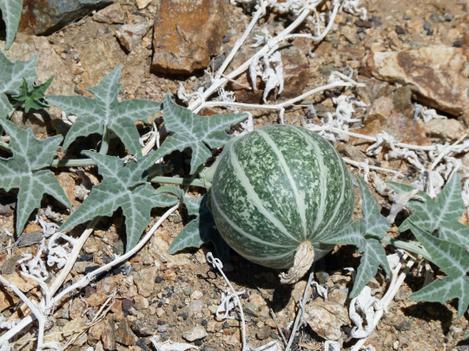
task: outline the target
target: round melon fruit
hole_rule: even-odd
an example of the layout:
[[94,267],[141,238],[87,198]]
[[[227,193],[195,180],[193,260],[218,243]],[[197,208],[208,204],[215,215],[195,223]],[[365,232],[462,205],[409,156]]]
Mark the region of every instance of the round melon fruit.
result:
[[271,125],[234,139],[226,145],[213,178],[210,199],[210,205],[217,228],[228,245],[245,258],[253,262],[267,267],[279,269],[289,268],[290,272],[281,276],[283,282],[290,283],[297,281],[309,268],[313,261],[325,255],[331,247],[321,245],[321,239],[326,238],[340,228],[350,223],[354,202],[351,177],[336,150],[322,137],[303,128],[289,125]]

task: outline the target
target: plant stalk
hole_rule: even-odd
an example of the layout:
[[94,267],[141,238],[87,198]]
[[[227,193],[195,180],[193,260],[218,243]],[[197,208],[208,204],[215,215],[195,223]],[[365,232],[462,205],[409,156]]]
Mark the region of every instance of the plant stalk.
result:
[[388,238],[390,239],[384,241],[385,244],[389,244],[394,246],[394,247],[408,251],[421,256],[426,259],[426,260],[431,262],[433,261],[430,254],[428,252],[421,244],[416,241],[405,241]]

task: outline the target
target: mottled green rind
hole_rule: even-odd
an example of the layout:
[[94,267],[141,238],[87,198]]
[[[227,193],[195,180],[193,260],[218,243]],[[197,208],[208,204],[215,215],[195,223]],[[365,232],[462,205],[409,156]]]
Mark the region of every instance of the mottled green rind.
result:
[[217,228],[226,242],[242,256],[251,261],[267,267],[276,268],[287,268],[292,266],[296,250],[301,242],[309,240],[313,244],[316,259],[325,254],[320,245],[321,240],[351,221],[353,206],[353,195],[351,178],[342,160],[333,147],[321,137],[300,127],[281,125],[275,125],[258,129],[247,135],[238,138],[226,145],[214,176],[211,192],[211,207]]

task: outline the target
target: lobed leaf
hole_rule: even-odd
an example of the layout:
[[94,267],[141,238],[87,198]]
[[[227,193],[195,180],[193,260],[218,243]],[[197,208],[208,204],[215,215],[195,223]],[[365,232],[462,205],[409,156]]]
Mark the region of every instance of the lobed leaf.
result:
[[57,148],[62,140],[62,136],[57,136],[41,140],[36,139],[30,129],[21,129],[9,121],[0,119],[0,124],[9,136],[10,140],[9,146],[13,156],[7,159],[0,158],[0,187],[8,191],[14,188],[19,189],[18,194],[18,200],[16,220],[16,231],[19,235],[23,230],[25,225],[29,217],[34,210],[39,207],[42,198],[44,194],[50,195],[66,206],[70,207],[70,202],[51,171],[44,169],[50,165],[56,153]]
[[408,206],[411,211],[411,215],[403,222],[399,228],[400,232],[416,227],[428,232],[437,234],[439,238],[445,240],[457,243],[469,249],[469,227],[458,222],[464,211],[464,205],[461,194],[461,182],[459,174],[454,174],[434,200],[428,196],[421,196],[421,200],[415,199],[409,201]]
[[20,88],[24,81],[31,86],[36,78],[36,73],[35,69],[36,65],[36,58],[34,57],[27,61],[10,61],[0,50],[0,119],[6,119],[14,109],[7,96],[11,96],[19,94]]
[[10,48],[13,42],[20,22],[23,4],[23,0],[0,0],[0,8],[2,15],[3,20],[5,24],[6,30],[6,49]]
[[207,205],[207,195],[196,198],[190,197],[184,194],[183,201],[190,217],[196,216],[195,218],[189,222],[172,242],[169,249],[169,253],[173,254],[188,248],[200,248],[203,244],[213,240],[214,222]]
[[366,222],[361,219],[343,228],[332,236],[322,242],[326,244],[332,244],[353,245],[359,248],[359,251],[363,254],[356,274],[353,288],[350,294],[352,298],[358,295],[368,283],[376,274],[379,266],[383,267],[387,274],[389,274],[390,270],[385,251],[380,241],[372,237],[366,238]]
[[159,157],[163,157],[177,150],[182,151],[188,148],[192,149],[191,166],[190,173],[193,174],[212,154],[209,148],[217,148],[225,144],[231,138],[225,131],[232,126],[239,123],[247,118],[247,114],[224,114],[202,117],[195,114],[191,111],[174,103],[168,95],[164,101],[164,119],[165,127],[171,134],[165,140],[158,150]]
[[68,148],[77,138],[95,134],[105,135],[109,131],[113,132],[123,143],[130,153],[137,155],[141,154],[139,142],[139,135],[134,121],[143,120],[161,110],[161,104],[156,102],[145,100],[134,100],[119,102],[117,98],[120,90],[119,80],[121,75],[121,68],[120,65],[102,79],[98,85],[88,89],[94,96],[94,98],[79,96],[48,96],[47,100],[51,103],[59,107],[67,113],[75,115],[78,117],[76,121],[67,133],[64,143],[64,149]]
[[351,292],[351,297],[357,296],[371,279],[375,276],[378,270],[379,266],[383,267],[387,275],[390,276],[390,270],[385,251],[380,241],[386,233],[390,226],[385,219],[380,213],[380,207],[372,195],[364,181],[359,178],[358,181],[361,193],[363,218],[356,221],[324,239],[320,242],[327,244],[335,244],[352,245],[357,246],[362,255],[355,279],[353,288]]
[[380,207],[374,198],[365,182],[361,178],[357,178],[359,186],[361,192],[363,220],[365,221],[366,234],[373,236],[380,239],[386,234],[390,227],[390,226],[385,217],[381,215]]
[[137,244],[145,228],[150,221],[151,209],[155,207],[167,207],[172,206],[178,202],[178,198],[164,189],[154,189],[145,177],[145,168],[140,165],[146,158],[126,163],[117,157],[104,155],[90,151],[84,151],[83,154],[94,160],[103,179],[99,185],[93,187],[89,195],[79,208],[74,212],[70,216],[60,229],[67,230],[100,216],[111,216],[117,209],[121,208],[125,218],[126,236],[126,245],[127,251]]
[[413,294],[412,297],[417,301],[427,301],[444,303],[454,298],[459,298],[458,311],[458,315],[462,317],[469,305],[469,278],[467,275],[469,271],[469,253],[467,249],[456,243],[450,242],[437,237],[427,232],[421,228],[412,223],[411,228],[413,233],[419,241],[431,255],[432,261],[437,266],[446,274],[445,278],[436,280],[426,286]]

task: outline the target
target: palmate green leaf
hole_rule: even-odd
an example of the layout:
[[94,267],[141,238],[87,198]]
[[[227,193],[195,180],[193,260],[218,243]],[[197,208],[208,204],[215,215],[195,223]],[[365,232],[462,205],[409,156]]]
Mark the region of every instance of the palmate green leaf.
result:
[[13,110],[13,107],[8,98],[8,96],[17,95],[21,86],[25,80],[30,86],[36,78],[36,73],[35,69],[36,65],[36,58],[34,57],[27,61],[10,61],[0,50],[0,119],[4,119],[8,117]]
[[464,206],[461,194],[461,182],[459,174],[454,174],[444,187],[442,191],[433,199],[426,195],[419,194],[420,199],[413,199],[409,201],[408,206],[411,211],[411,215],[403,222],[399,228],[401,232],[412,228],[413,227],[418,227],[427,232],[437,234],[439,238],[448,241],[462,245],[469,249],[469,227],[457,222],[464,212]]
[[377,238],[378,239],[382,239],[389,229],[390,225],[387,221],[385,217],[381,215],[380,208],[378,204],[374,198],[365,182],[360,178],[356,178],[358,182],[361,193],[362,205],[363,221],[365,222],[366,230],[366,234]]
[[7,159],[0,158],[0,188],[10,191],[13,187],[19,189],[16,219],[16,233],[21,234],[27,221],[33,210],[39,207],[42,198],[44,194],[50,195],[69,208],[70,203],[52,172],[46,169],[51,163],[56,153],[57,148],[62,140],[62,136],[57,136],[41,140],[36,139],[30,129],[21,129],[9,121],[0,119],[0,125],[10,137],[10,141],[9,146],[13,156]]
[[164,120],[165,128],[172,134],[165,139],[158,151],[158,155],[161,157],[165,156],[176,150],[183,151],[189,147],[192,151],[191,165],[190,173],[194,174],[198,168],[210,158],[212,154],[209,148],[217,148],[225,144],[231,138],[226,132],[230,127],[239,123],[247,118],[247,114],[227,114],[213,115],[204,117],[196,115],[189,110],[174,103],[168,95],[164,101]]
[[458,315],[462,317],[469,305],[469,278],[467,275],[469,271],[469,250],[456,243],[443,240],[427,232],[412,222],[410,229],[417,239],[425,248],[430,254],[432,258],[432,262],[436,265],[446,274],[445,278],[436,280],[421,289],[413,294],[411,297],[417,301],[427,301],[444,303],[454,298],[459,298],[458,311]]
[[155,207],[165,207],[172,206],[178,202],[178,198],[164,188],[155,190],[146,178],[145,172],[147,167],[142,167],[146,158],[126,163],[118,157],[102,155],[91,151],[84,151],[83,154],[94,160],[103,179],[99,185],[93,187],[89,195],[79,208],[74,212],[70,216],[60,229],[64,231],[100,216],[112,216],[117,209],[121,208],[125,218],[127,251],[134,247],[138,242],[144,229],[150,221],[151,209]]
[[358,178],[358,182],[361,192],[363,218],[356,221],[324,239],[320,242],[327,244],[334,244],[352,245],[357,246],[362,255],[355,279],[353,288],[350,294],[352,298],[358,295],[369,281],[375,276],[378,270],[379,266],[383,267],[387,275],[390,276],[390,270],[385,251],[383,246],[380,241],[386,233],[390,226],[380,212],[379,206],[369,190],[366,184],[362,179]]
[[353,245],[357,247],[362,254],[362,256],[355,279],[353,288],[350,294],[352,298],[357,296],[362,291],[365,286],[377,273],[379,266],[383,267],[386,273],[389,274],[390,270],[385,251],[380,241],[372,236],[366,238],[366,224],[364,220],[360,219],[345,227],[340,230],[333,235],[322,241],[324,244],[332,244]]
[[135,124],[136,120],[143,120],[153,115],[161,109],[161,104],[156,102],[145,100],[131,100],[119,102],[117,98],[120,88],[119,81],[121,74],[121,67],[119,66],[102,79],[102,80],[97,86],[89,89],[95,98],[80,96],[48,96],[47,100],[51,103],[59,107],[67,113],[75,115],[78,117],[76,121],[67,133],[64,143],[64,149],[68,148],[78,137],[94,134],[106,135],[104,134],[111,130],[116,136],[118,136],[130,153],[137,155],[141,155],[138,131]]
[[172,242],[168,250],[170,255],[188,248],[199,248],[204,244],[210,241],[214,238],[213,232],[214,228],[214,222],[207,205],[207,194],[201,197],[195,198],[184,195],[183,201],[190,217],[196,217],[189,222]]
[[0,10],[2,14],[2,17],[6,27],[6,49],[10,48],[13,42],[20,22],[22,10],[23,0],[0,0]]

